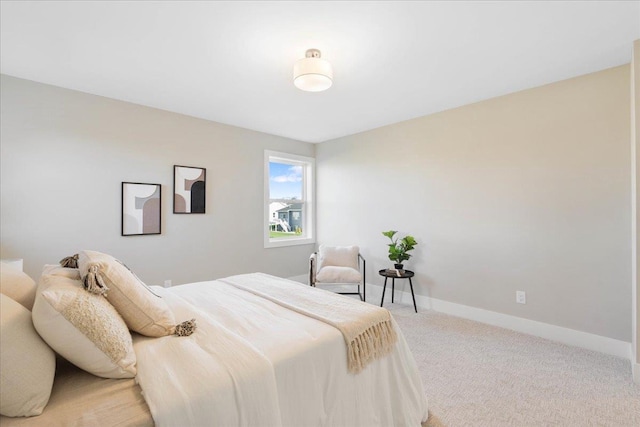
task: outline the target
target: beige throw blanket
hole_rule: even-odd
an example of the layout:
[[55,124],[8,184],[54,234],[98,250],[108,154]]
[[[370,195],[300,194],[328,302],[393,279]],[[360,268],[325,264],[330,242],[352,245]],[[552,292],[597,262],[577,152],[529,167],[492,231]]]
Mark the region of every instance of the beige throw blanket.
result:
[[357,373],[364,369],[368,363],[389,353],[396,341],[397,337],[392,325],[390,314],[388,310],[337,294],[311,287],[301,288],[300,284],[276,277],[261,273],[253,273],[225,278],[220,281],[267,299],[287,308],[324,322],[338,329],[342,334],[346,343],[348,352],[348,368],[350,372]]

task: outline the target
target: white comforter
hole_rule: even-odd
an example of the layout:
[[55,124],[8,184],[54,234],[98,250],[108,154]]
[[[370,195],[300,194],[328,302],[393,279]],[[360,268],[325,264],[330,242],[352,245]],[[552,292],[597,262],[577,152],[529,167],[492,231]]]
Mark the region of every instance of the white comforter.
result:
[[[283,307],[273,302],[219,281],[209,281],[179,286],[169,289],[153,288],[163,295],[174,312],[178,321],[196,317],[198,330],[191,337],[133,338],[138,361],[138,379],[156,424],[161,426],[416,426],[428,418],[427,404],[415,362],[397,325],[398,341],[391,354],[373,362],[358,374],[348,373],[345,341],[338,330],[322,322]],[[304,292],[306,287],[291,282],[292,292]]]

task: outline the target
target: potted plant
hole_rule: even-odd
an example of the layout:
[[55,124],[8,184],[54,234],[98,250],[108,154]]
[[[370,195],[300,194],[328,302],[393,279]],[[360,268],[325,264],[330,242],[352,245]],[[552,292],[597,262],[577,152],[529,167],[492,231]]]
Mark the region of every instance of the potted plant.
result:
[[389,250],[389,259],[395,262],[395,267],[398,271],[403,269],[403,262],[409,259],[412,255],[407,252],[412,251],[417,244],[417,242],[412,236],[408,235],[399,240],[396,236],[397,231],[392,230],[381,233],[392,241],[388,244]]

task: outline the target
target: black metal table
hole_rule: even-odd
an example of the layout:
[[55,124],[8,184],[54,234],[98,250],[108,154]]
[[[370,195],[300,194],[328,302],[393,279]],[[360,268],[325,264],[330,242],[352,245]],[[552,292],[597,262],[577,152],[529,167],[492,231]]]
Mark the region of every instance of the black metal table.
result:
[[414,292],[411,279],[414,275],[414,272],[409,270],[400,270],[399,272],[396,270],[391,270],[383,269],[379,270],[379,274],[385,278],[382,297],[380,306],[383,306],[384,299],[387,283],[388,278],[392,278],[392,303],[394,302],[395,280],[396,278],[401,279],[408,279],[409,281],[413,302],[415,312],[417,313],[417,309]]

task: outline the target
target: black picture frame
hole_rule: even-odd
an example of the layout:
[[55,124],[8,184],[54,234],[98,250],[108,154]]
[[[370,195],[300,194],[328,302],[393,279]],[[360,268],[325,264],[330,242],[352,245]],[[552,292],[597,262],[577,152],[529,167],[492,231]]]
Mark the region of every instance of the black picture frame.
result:
[[202,214],[206,213],[206,168],[180,165],[174,165],[173,188],[173,214]]
[[131,182],[122,182],[121,187],[121,236],[152,235],[161,234],[162,213],[162,184]]

